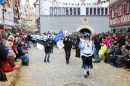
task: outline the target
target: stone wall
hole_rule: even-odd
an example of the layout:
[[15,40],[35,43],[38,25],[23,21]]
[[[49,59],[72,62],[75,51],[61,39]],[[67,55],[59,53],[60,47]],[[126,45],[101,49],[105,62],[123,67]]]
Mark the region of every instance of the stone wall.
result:
[[42,16],[40,17],[40,21],[41,27],[40,32],[43,33],[48,31],[53,32],[59,32],[59,30],[68,31],[72,32],[76,31],[76,30],[79,26],[83,25],[83,18],[87,17],[88,21],[88,25],[90,25],[93,29],[94,27],[94,30],[98,33],[103,32],[110,31],[109,24],[109,16],[96,16],[92,15],[94,16]]

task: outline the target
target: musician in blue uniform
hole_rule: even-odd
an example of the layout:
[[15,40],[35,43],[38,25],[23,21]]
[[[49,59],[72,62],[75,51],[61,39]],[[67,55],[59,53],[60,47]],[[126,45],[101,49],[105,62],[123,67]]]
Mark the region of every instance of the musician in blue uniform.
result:
[[94,44],[90,39],[91,34],[87,33],[84,34],[84,39],[80,41],[79,46],[79,47],[81,51],[81,55],[83,63],[84,74],[84,78],[87,78],[88,76],[89,74],[90,76],[89,69],[93,68],[92,61],[92,57],[95,49],[95,45]]

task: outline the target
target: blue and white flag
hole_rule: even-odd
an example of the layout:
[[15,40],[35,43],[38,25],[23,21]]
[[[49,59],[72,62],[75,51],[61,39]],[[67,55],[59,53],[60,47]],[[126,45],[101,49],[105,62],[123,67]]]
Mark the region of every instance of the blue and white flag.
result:
[[62,39],[64,38],[64,34],[62,30],[56,35],[56,38],[55,36],[54,40],[56,43]]
[[0,3],[4,3],[6,1],[4,0],[0,0]]

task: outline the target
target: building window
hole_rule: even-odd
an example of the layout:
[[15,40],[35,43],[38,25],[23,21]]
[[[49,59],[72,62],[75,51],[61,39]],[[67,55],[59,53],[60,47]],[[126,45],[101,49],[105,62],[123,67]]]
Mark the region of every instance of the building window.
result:
[[94,8],[94,15],[96,15],[96,8]]
[[50,15],[53,15],[53,7],[50,7]]
[[50,15],[80,15],[80,11],[81,9],[80,8],[66,7],[67,8],[63,7],[57,7],[59,8],[55,7],[56,8],[50,7]]
[[67,6],[66,11],[66,15],[69,15],[69,8]]
[[80,15],[80,8],[78,8],[78,15]]
[[65,9],[66,8],[62,7],[62,14],[60,15],[67,15],[65,13]]
[[70,15],[72,15],[72,8],[70,8]]
[[104,15],[104,8],[101,8],[101,15]]
[[112,9],[112,18],[114,18],[114,9]]
[[130,13],[130,2],[128,2],[127,5],[127,13]]
[[76,8],[74,8],[74,15],[76,15]]
[[57,9],[57,15],[61,15],[61,8],[59,6]]
[[90,15],[92,15],[92,8],[90,8]]
[[57,8],[55,6],[54,11],[54,15],[57,15]]
[[86,8],[86,15],[89,15],[89,8]]
[[100,8],[98,8],[98,12],[97,10],[98,15],[100,15]]
[[8,14],[9,20],[11,20],[11,13],[9,11]]
[[105,8],[105,15],[109,14],[108,13],[108,8]]
[[121,12],[122,12],[121,8],[123,7],[119,6],[118,11],[118,16],[121,16]]

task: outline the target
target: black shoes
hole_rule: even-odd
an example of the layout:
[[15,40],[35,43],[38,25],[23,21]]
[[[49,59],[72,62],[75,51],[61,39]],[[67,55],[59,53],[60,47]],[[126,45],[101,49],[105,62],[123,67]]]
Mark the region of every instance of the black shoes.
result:
[[66,64],[69,64],[69,61],[66,61]]
[[100,63],[100,61],[94,61],[94,63]]
[[47,62],[50,62],[48,59]]
[[51,62],[49,60],[45,61],[47,60],[44,60],[45,64],[47,62]]
[[87,78],[90,74],[89,71],[85,72],[88,74],[83,76],[85,77],[83,78]]
[[23,62],[22,65],[24,66],[28,66],[29,64],[29,62]]
[[84,75],[84,78],[87,78],[87,75]]
[[87,75],[90,75],[89,71],[87,71]]

